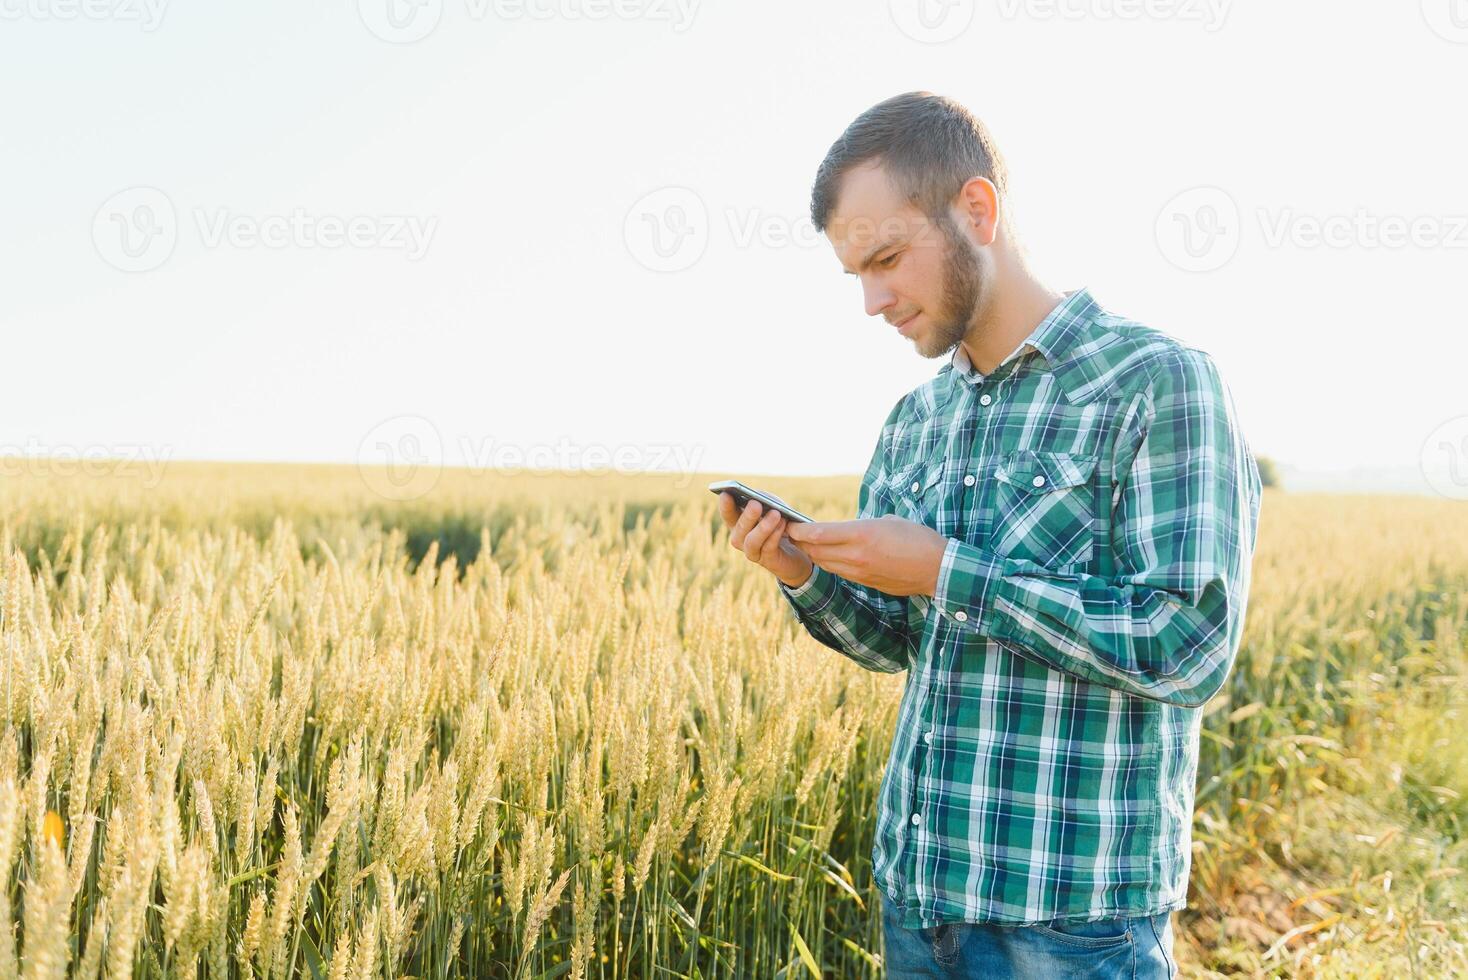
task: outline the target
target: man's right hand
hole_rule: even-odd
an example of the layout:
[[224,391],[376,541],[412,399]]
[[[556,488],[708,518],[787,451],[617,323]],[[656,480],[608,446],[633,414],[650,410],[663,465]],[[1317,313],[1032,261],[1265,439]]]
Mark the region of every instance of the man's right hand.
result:
[[729,529],[731,546],[744,552],[747,558],[774,574],[789,587],[796,588],[805,583],[813,571],[814,565],[810,558],[784,535],[785,517],[775,510],[762,513],[763,507],[758,501],[750,500],[741,514],[732,495],[723,491],[719,495],[719,507],[722,518]]

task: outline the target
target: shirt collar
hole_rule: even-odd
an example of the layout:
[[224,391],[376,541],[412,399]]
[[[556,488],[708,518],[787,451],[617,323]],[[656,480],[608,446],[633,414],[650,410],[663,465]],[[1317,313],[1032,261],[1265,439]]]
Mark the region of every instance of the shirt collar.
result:
[[[1095,345],[1082,345],[1098,316],[1104,312],[1086,287],[1068,293],[1017,348],[1008,355],[994,371],[1032,351],[1040,353],[1068,399],[1074,403],[1084,400],[1094,379],[1086,369],[1083,355]],[[961,343],[955,349],[950,361],[952,382],[980,383],[986,376],[975,370]]]

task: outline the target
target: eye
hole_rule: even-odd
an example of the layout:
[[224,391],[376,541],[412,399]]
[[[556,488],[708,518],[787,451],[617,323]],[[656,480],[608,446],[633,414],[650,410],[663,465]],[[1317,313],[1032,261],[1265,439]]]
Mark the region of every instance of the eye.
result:
[[878,265],[885,269],[889,269],[894,268],[902,253],[898,252],[878,261]]

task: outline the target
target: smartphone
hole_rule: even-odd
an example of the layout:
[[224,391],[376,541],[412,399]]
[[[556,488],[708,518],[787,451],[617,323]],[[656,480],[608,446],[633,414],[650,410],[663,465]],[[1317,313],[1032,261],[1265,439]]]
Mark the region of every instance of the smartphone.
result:
[[813,523],[813,519],[795,510],[773,495],[753,489],[736,480],[724,480],[710,483],[708,489],[715,494],[728,492],[732,495],[737,507],[741,512],[750,500],[758,500],[765,510],[777,510],[790,521],[800,523]]

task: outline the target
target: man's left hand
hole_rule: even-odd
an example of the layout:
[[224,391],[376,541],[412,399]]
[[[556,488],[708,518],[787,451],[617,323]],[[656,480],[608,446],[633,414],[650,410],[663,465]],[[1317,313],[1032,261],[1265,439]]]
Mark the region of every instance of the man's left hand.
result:
[[843,578],[894,596],[932,595],[936,590],[940,565],[949,540],[928,526],[891,515],[878,518],[838,522],[786,523],[785,534],[820,567]]

